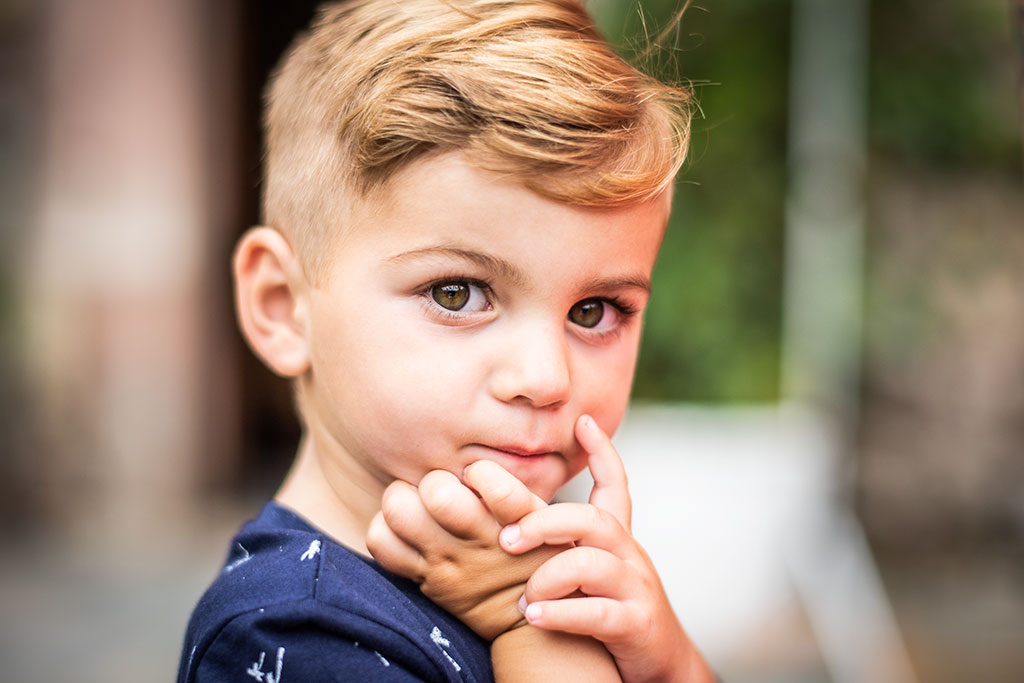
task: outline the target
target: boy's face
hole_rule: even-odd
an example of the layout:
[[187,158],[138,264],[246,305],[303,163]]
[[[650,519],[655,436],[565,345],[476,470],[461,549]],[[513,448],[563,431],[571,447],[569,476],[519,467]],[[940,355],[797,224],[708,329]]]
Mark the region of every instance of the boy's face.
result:
[[498,462],[545,500],[586,465],[586,456],[573,436],[574,421],[587,412],[610,434],[618,426],[628,400],[651,273],[667,219],[669,200],[664,196],[641,205],[616,209],[583,209],[559,204],[470,166],[453,153],[414,164],[395,179],[387,200],[376,206],[360,203],[349,219],[324,283],[309,292],[308,331],[312,369],[304,380],[305,415],[319,460],[345,459],[344,469],[359,468],[384,486],[396,477],[415,484],[431,469],[446,469],[459,476],[467,465],[482,458]]

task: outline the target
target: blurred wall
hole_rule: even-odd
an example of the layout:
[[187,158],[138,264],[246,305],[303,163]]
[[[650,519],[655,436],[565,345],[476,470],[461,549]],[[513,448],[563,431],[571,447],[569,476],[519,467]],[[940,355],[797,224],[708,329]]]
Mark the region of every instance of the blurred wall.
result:
[[867,295],[864,352],[863,422],[859,442],[860,510],[878,546],[903,552],[989,550],[999,553],[1024,553],[1024,184],[1022,180],[1020,86],[1024,73],[1024,41],[1016,3],[1008,0],[957,0],[934,12],[926,2],[873,2],[870,100],[871,162],[866,270]]
[[23,392],[17,414],[32,436],[16,447],[29,450],[7,460],[8,482],[26,515],[63,523],[109,518],[123,524],[167,517],[166,505],[177,504],[222,476],[235,454],[237,389],[225,260],[239,214],[236,47],[239,29],[230,3],[166,2],[159,0],[54,0],[12,8],[4,20],[29,29],[36,40],[21,47],[34,69],[11,75],[28,83],[35,97],[20,104],[25,114],[20,133],[35,139],[29,149],[14,150],[35,178],[15,229],[17,258],[11,260],[14,305],[7,316],[21,358],[12,371]]

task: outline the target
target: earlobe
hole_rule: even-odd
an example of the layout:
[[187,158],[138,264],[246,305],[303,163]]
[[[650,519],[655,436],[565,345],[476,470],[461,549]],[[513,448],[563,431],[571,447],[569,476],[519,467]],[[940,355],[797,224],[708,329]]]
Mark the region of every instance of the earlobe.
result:
[[297,377],[310,368],[310,358],[304,309],[305,279],[299,262],[284,236],[273,228],[261,226],[250,229],[240,240],[236,248],[233,261],[235,288],[236,310],[243,335],[255,354],[277,374],[286,377]]

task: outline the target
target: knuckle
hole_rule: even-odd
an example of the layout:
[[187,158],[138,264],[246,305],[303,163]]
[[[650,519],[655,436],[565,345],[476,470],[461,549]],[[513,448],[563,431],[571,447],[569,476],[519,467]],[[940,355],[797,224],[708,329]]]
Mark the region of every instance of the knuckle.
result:
[[424,574],[422,589],[427,596],[433,598],[450,595],[461,585],[464,578],[457,565],[448,561],[440,561],[432,564]]
[[600,530],[601,535],[606,538],[619,538],[625,529],[620,521],[615,515],[608,511],[593,505],[588,505],[588,509],[585,519],[585,523],[588,529],[595,530]]
[[451,482],[442,476],[432,476],[428,474],[420,484],[420,498],[427,509],[432,514],[442,514],[449,511],[458,506],[456,491]]
[[575,568],[577,572],[581,574],[585,573],[590,574],[595,569],[601,567],[602,554],[598,549],[587,546],[577,548],[578,552],[575,556]]
[[608,625],[613,624],[615,620],[612,619],[612,611],[608,602],[604,600],[594,600],[592,602],[593,618],[599,623]]
[[514,487],[507,481],[494,482],[486,491],[481,493],[488,504],[503,507],[507,506],[514,501],[517,493]]
[[548,597],[548,589],[549,581],[548,574],[551,570],[551,566],[549,562],[540,566],[528,579],[524,590],[527,600],[531,602],[540,599],[546,599]]
[[382,512],[378,512],[371,520],[367,532],[367,540],[371,539],[375,541],[382,540],[386,537],[387,529],[387,525]]
[[607,521],[608,513],[594,505],[587,504],[583,510],[583,524],[588,528],[597,528],[604,525]]
[[558,555],[550,562],[541,567],[535,574],[541,574],[542,586],[553,589],[555,586],[573,584],[578,586],[585,582],[585,578],[588,574],[593,562],[594,555],[591,548],[583,547],[576,547],[565,551]]
[[454,491],[449,487],[441,485],[426,487],[421,488],[420,495],[427,510],[434,515],[446,513],[456,506]]
[[407,484],[403,486],[391,486],[385,492],[381,506],[381,512],[385,522],[393,529],[405,528],[414,524],[417,516],[416,510],[420,507],[419,500],[412,487]]
[[381,506],[381,512],[386,520],[392,520],[401,508],[399,499],[401,495],[399,488],[393,484],[388,486],[383,495]]
[[379,515],[374,517],[367,531],[366,538],[366,545],[368,550],[374,557],[378,556],[380,550],[382,550],[386,542],[386,537],[382,527],[383,523],[382,519]]
[[[627,618],[617,619],[610,616],[604,617],[602,623],[607,624],[607,631],[605,636],[608,642],[626,642],[633,638],[639,632],[631,620]],[[606,605],[605,608],[607,612],[611,612],[610,607]]]

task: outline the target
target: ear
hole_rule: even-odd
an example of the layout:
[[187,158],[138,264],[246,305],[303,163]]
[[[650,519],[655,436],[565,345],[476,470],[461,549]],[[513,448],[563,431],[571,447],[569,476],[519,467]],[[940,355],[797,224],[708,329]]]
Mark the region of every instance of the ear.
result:
[[257,356],[277,374],[286,377],[300,377],[310,366],[310,359],[306,319],[306,280],[299,262],[284,236],[273,228],[261,226],[250,229],[241,239],[236,248],[233,261],[237,316],[244,337]]

